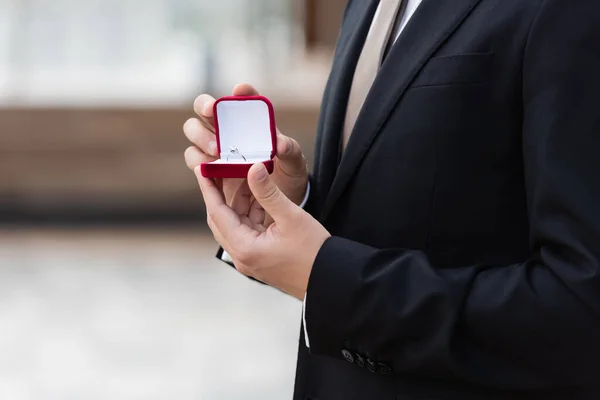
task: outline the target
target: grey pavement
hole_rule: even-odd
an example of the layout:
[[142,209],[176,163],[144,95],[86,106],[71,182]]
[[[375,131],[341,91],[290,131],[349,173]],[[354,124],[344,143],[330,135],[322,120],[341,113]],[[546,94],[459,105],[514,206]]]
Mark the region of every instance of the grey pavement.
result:
[[188,229],[0,229],[0,400],[58,400],[251,399],[291,399],[302,303],[281,293],[248,280],[213,258],[216,244],[205,232]]

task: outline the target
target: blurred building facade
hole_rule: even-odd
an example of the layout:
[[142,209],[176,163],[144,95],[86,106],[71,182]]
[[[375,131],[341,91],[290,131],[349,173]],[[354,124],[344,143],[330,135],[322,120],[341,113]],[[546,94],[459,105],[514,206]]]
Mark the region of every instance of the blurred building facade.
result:
[[[235,83],[249,81],[274,101],[279,128],[300,141],[310,162],[318,109],[345,0],[0,0],[0,294],[0,399],[22,400],[41,399],[283,399],[292,396],[301,303],[275,290],[246,279],[214,257],[216,246],[211,234],[198,226],[205,221],[199,190],[182,157],[187,144],[181,128],[186,119],[193,116],[192,101],[199,93],[228,94]],[[128,226],[132,220],[192,221],[192,226]],[[123,222],[122,226],[85,226],[91,222]],[[82,222],[75,226],[59,226],[64,222]]]
[[279,128],[300,141],[310,161],[318,109],[345,0],[225,0],[217,2],[202,0],[0,0],[0,219],[78,218],[183,216],[197,214],[201,201],[193,178],[184,165],[182,154],[187,145],[181,130],[182,123],[192,115],[191,104],[197,94],[207,92],[224,96],[237,82],[251,82],[274,101]]

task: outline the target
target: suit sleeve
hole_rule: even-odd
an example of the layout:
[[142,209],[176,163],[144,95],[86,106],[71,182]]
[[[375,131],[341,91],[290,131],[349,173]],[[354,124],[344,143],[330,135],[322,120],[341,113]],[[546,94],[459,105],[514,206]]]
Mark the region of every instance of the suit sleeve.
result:
[[593,1],[547,0],[540,8],[531,28],[523,57],[523,156],[530,222],[530,258],[521,264],[457,266],[451,269],[438,269],[423,252],[407,249],[379,249],[333,236],[324,243],[315,261],[308,286],[306,313],[311,353],[342,359],[343,349],[354,349],[390,366],[395,374],[413,374],[514,389],[577,385],[597,385],[600,368],[600,31],[600,6]]

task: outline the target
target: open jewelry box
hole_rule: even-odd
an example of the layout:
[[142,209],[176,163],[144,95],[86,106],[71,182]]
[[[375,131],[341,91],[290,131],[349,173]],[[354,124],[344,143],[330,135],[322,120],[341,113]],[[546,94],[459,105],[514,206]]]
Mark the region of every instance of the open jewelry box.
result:
[[269,174],[273,172],[276,149],[276,126],[273,105],[267,98],[262,96],[230,96],[218,99],[214,105],[214,122],[219,158],[214,161],[201,164],[201,172],[204,177],[213,178],[246,178],[248,172],[252,165],[261,162],[265,165]]

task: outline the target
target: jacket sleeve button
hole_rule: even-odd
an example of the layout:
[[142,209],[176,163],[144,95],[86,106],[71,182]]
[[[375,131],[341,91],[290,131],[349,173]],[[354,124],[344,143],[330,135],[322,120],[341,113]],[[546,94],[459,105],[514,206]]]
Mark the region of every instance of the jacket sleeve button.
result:
[[366,363],[367,369],[371,372],[376,372],[377,370],[377,366],[374,361],[369,358],[366,359]]
[[341,352],[345,360],[351,363],[354,363],[354,357],[351,352],[345,349]]
[[365,365],[365,359],[360,354],[356,353],[355,356],[355,361],[356,365],[361,366],[359,367],[364,367]]
[[381,374],[386,375],[388,375],[392,373],[392,370],[390,366],[386,364],[382,363],[379,363],[378,366],[378,370]]

